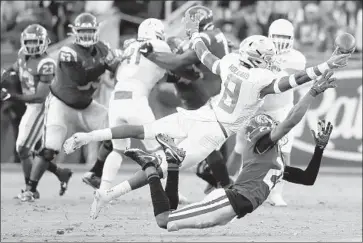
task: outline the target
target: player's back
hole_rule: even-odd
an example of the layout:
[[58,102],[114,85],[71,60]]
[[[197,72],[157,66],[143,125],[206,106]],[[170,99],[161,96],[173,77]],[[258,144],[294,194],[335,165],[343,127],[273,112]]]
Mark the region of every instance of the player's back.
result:
[[260,91],[269,84],[270,84],[275,76],[270,70],[258,68],[248,68],[242,65],[238,55],[240,54],[232,53],[226,56],[221,60],[220,64],[222,84],[221,91],[218,95],[212,98],[212,105],[219,121],[223,123],[229,124],[229,128],[234,132],[238,132],[245,121],[253,115],[263,103],[263,99],[260,98]]
[[[132,53],[128,59],[126,59],[121,63],[116,72],[116,82],[115,90],[119,90],[132,91],[134,95],[148,96],[154,85],[164,77],[166,70],[160,67],[154,63],[143,56],[139,51],[140,42],[135,41],[129,45],[125,51],[127,53]],[[170,48],[166,42],[161,40],[152,40],[151,43],[153,47],[155,52],[171,52]]]
[[21,85],[22,91],[25,94],[35,94],[37,89],[38,84],[42,75],[54,75],[55,71],[56,63],[46,52],[40,55],[32,56],[27,56],[20,50],[18,54],[17,64],[19,69],[19,77]]
[[275,182],[282,179],[282,176],[284,168],[284,164],[279,155],[280,155],[279,145],[274,145],[266,151],[259,152],[255,147],[258,140],[263,137],[268,135],[272,128],[264,127],[258,127],[250,134],[246,134],[248,138],[243,150],[243,168],[241,172],[238,176],[233,188],[243,195],[251,201],[254,209],[263,203],[267,198],[271,190],[274,186]]
[[[280,76],[284,76],[292,73],[293,72],[304,70],[306,65],[306,59],[302,53],[296,50],[292,49],[290,51],[277,55],[277,59],[280,64],[281,71],[276,75]],[[293,104],[294,97],[293,95],[293,91],[292,89],[285,92],[279,94],[266,96],[263,106],[261,107],[261,111],[273,111],[287,107],[289,110]]]

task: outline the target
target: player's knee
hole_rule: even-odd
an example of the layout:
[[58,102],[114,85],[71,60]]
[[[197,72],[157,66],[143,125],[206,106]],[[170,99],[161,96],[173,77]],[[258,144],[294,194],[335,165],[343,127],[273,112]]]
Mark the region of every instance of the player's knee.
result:
[[21,160],[24,159],[28,158],[31,154],[30,153],[30,149],[26,147],[22,146],[17,146],[17,150],[16,148],[19,157]]
[[39,155],[44,158],[47,162],[51,162],[56,156],[58,153],[59,152],[52,149],[43,148],[40,152]]
[[165,212],[160,214],[159,214],[155,216],[156,221],[159,227],[165,229],[167,229],[169,214],[169,212]]

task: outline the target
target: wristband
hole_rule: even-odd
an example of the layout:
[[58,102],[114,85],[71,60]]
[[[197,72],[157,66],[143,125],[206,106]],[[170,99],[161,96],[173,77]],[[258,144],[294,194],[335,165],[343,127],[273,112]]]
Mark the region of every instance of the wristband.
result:
[[324,74],[325,71],[330,70],[330,68],[327,62],[325,62],[323,63],[318,65],[317,67],[318,69],[321,73],[322,74]]
[[277,94],[281,93],[281,91],[278,86],[280,79],[280,78],[276,80],[273,87],[275,94]]

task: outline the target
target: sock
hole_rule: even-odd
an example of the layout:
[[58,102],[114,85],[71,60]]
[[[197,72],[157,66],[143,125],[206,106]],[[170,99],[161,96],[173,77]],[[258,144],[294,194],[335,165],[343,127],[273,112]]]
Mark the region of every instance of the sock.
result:
[[169,200],[170,209],[172,210],[176,210],[179,202],[178,184],[179,182],[179,166],[177,165],[169,164],[168,169],[168,174],[166,183],[165,192]]
[[158,176],[156,172],[155,174],[148,177],[148,181],[150,189],[151,196],[154,212],[154,216],[156,216],[162,213],[169,211],[170,209],[168,197],[163,189],[159,176]]
[[56,164],[52,162],[49,162],[49,165],[47,170],[58,176],[58,168]]
[[29,190],[34,193],[34,191],[35,193],[37,188],[38,182],[38,181],[29,180],[29,184],[27,186],[27,190]]
[[109,140],[107,140],[102,143],[98,152],[98,156],[97,160],[94,165],[91,169],[90,172],[94,172],[97,177],[102,177],[104,164],[108,156],[112,151],[113,149],[112,142]]
[[207,162],[213,174],[213,175],[217,182],[219,182],[222,187],[225,187],[229,185],[230,181],[226,165],[224,162],[224,159],[220,151],[214,151],[207,157]]
[[100,190],[107,190],[111,188],[112,184],[116,177],[121,165],[123,159],[121,155],[117,152],[116,151],[112,151],[108,156],[104,164],[101,182],[100,186]]
[[107,189],[107,193],[111,196],[112,200],[113,200],[123,195],[124,195],[129,192],[132,191],[131,187],[128,181],[125,181],[113,187],[108,190]]
[[28,185],[29,183],[30,178],[29,177],[25,177],[25,185]]

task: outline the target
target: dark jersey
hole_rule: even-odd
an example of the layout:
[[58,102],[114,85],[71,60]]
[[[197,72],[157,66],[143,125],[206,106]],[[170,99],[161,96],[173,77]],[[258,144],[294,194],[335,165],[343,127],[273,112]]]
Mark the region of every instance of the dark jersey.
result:
[[[204,105],[210,97],[217,95],[220,91],[221,81],[219,76],[214,74],[206,67],[199,61],[194,65],[186,68],[186,72],[192,70],[200,77],[195,80],[189,80],[182,78],[175,84],[178,94],[182,101],[182,103],[185,109],[197,109]],[[229,53],[228,41],[222,32],[218,29],[214,29],[205,31],[200,34],[204,42],[210,51],[215,55],[220,58],[224,56]],[[186,48],[191,48],[191,43],[187,43],[188,47]]]
[[99,87],[100,77],[105,71],[107,69],[113,71],[118,63],[119,61],[114,52],[103,42],[99,42],[90,48],[85,48],[79,45],[73,43],[62,47],[59,52],[58,57],[58,63],[55,82],[54,81],[50,87],[52,94],[69,106],[76,109],[85,109],[92,101],[92,97],[95,90]]
[[[254,210],[266,200],[270,192],[275,185],[282,180],[284,169],[284,164],[280,157],[281,153],[278,145],[271,142],[270,136],[271,128],[267,127],[259,127],[252,132],[244,147],[243,154],[243,168],[235,183],[230,190],[236,192],[249,200],[252,205]],[[238,202],[232,199],[231,203],[234,208],[239,208]]]

